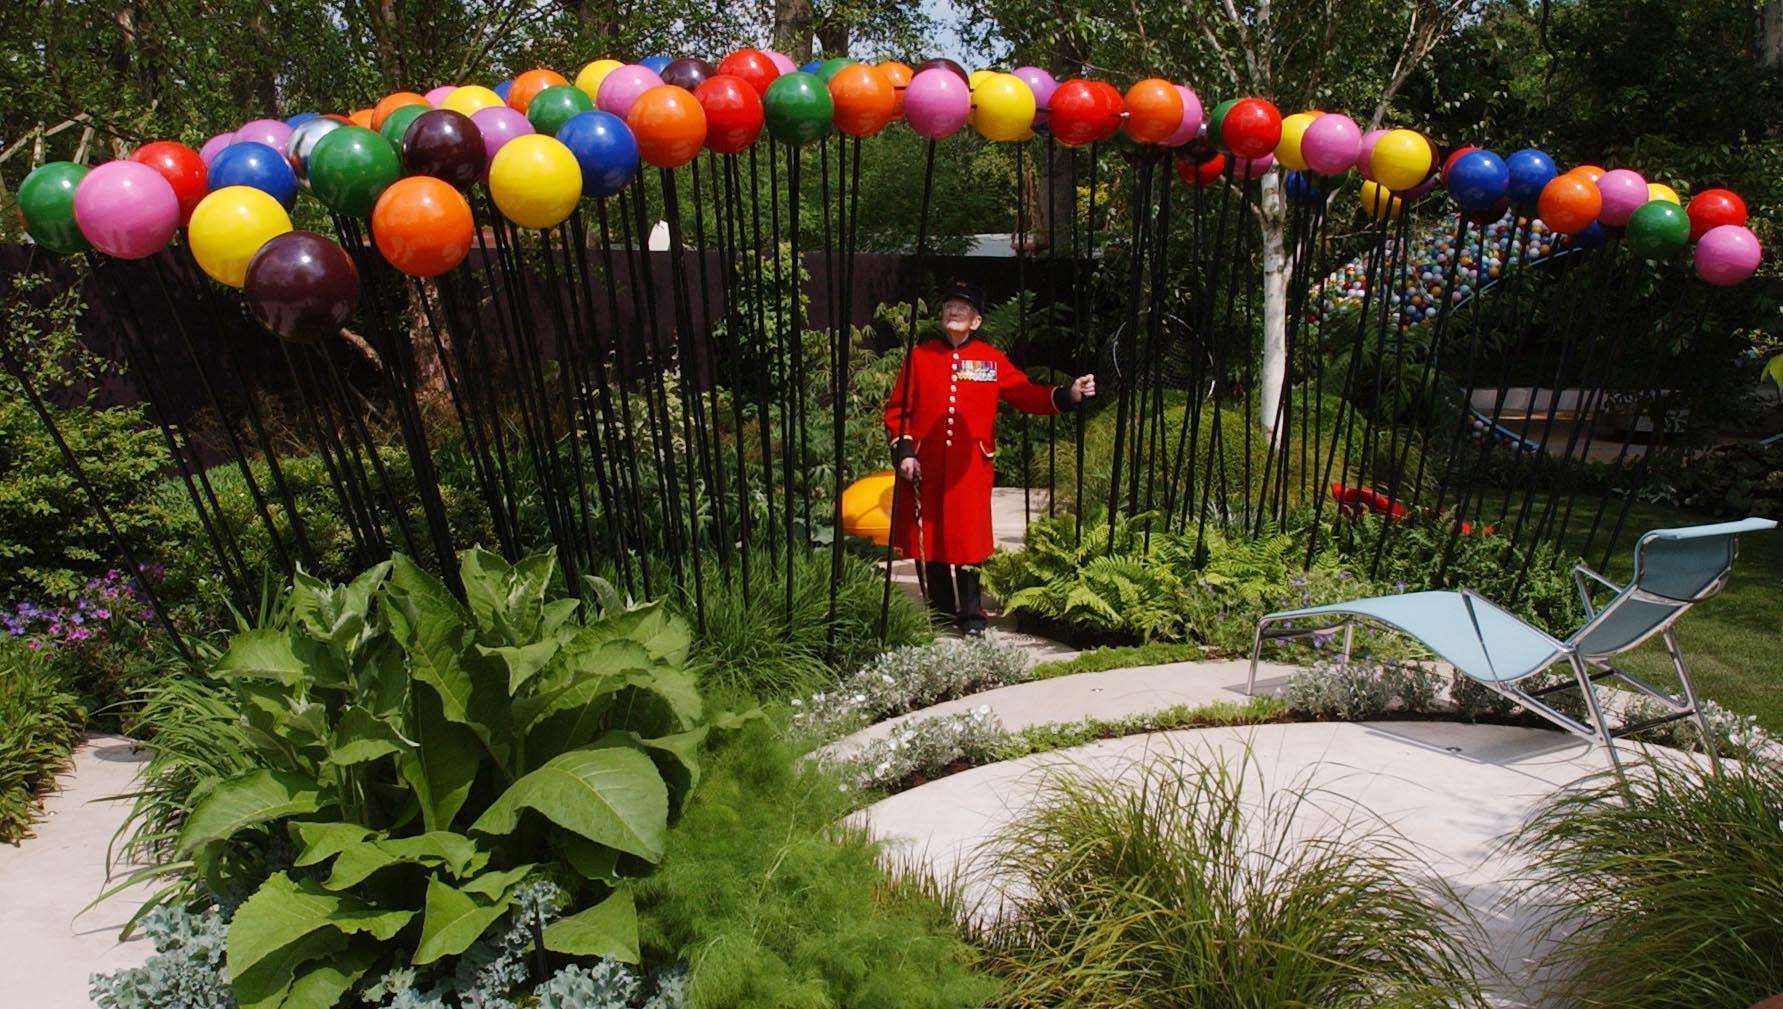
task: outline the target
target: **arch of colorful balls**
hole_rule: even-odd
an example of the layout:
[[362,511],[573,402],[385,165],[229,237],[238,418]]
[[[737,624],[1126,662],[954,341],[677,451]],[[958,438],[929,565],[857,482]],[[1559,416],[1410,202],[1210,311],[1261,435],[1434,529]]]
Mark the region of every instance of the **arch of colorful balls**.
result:
[[[1460,213],[1502,235],[1507,213],[1534,219],[1526,234],[1542,249],[1555,234],[1586,245],[1619,228],[1636,256],[1665,260],[1692,246],[1697,275],[1713,285],[1737,284],[1757,270],[1762,253],[1741,198],[1725,189],[1705,189],[1684,206],[1675,190],[1631,171],[1582,165],[1562,173],[1548,154],[1528,148],[1505,156],[1467,145],[1444,152],[1430,137],[1411,129],[1364,130],[1343,113],[1307,111],[1283,117],[1272,103],[1256,96],[1223,101],[1207,112],[1193,89],[1158,78],[1142,79],[1123,93],[1105,81],[1055,78],[1042,68],[968,72],[948,59],[910,65],[831,59],[798,68],[777,52],[743,48],[714,65],[698,58],[592,61],[570,78],[549,69],[531,69],[495,88],[468,84],[394,93],[348,115],[303,113],[284,120],[256,119],[211,138],[197,151],[169,140],[146,144],[126,158],[90,168],[60,161],[36,168],[18,190],[26,230],[42,246],[63,254],[90,250],[126,260],[151,256],[185,230],[192,255],[213,280],[243,289],[260,321],[289,339],[315,338],[344,323],[355,307],[358,283],[350,257],[329,238],[294,232],[289,212],[303,189],[337,215],[368,219],[375,246],[394,268],[414,276],[438,276],[462,262],[474,242],[474,217],[463,191],[481,184],[502,215],[523,228],[549,229],[572,215],[583,198],[612,196],[628,186],[642,164],[673,170],[703,151],[742,152],[766,133],[781,144],[805,146],[833,133],[868,137],[899,121],[931,141],[970,127],[991,141],[1016,143],[1044,131],[1066,147],[1089,146],[1123,131],[1133,143],[1174,151],[1180,177],[1191,186],[1251,180],[1282,170],[1289,200],[1323,201],[1346,174],[1360,172],[1364,210],[1383,219],[1442,185]],[[1417,307],[1428,291],[1408,290],[1408,307]]]

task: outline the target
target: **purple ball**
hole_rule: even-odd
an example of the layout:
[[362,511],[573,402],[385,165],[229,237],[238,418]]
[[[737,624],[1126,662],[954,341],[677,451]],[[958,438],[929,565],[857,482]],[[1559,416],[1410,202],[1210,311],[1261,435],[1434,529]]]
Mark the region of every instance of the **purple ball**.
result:
[[81,233],[99,252],[121,259],[141,259],[163,249],[180,226],[179,198],[167,179],[148,165],[130,160],[118,160],[94,167],[77,185],[74,196],[74,216]]
[[495,106],[479,110],[470,117],[483,137],[486,166],[506,143],[517,137],[534,133],[534,129],[527,117],[513,108],[505,106]]
[[246,123],[235,132],[235,142],[259,142],[279,151],[284,150],[293,130],[291,126],[279,120],[271,119],[258,119]]
[[1390,131],[1383,129],[1373,129],[1361,135],[1359,142],[1355,166],[1364,179],[1375,182],[1371,167],[1372,155],[1376,142]]
[[434,87],[426,92],[423,97],[429,106],[436,109],[441,108],[445,99],[456,89],[458,85],[447,84]]
[[1035,96],[1037,108],[1041,110],[1047,109],[1053,93],[1058,87],[1057,81],[1046,69],[1030,66],[1024,66],[1016,69],[1013,73],[1027,85]]
[[[1762,258],[1762,248],[1759,240],[1751,230],[1743,226],[1728,224],[1715,227],[1703,234],[1695,249],[1694,258],[1696,272],[1704,281],[1717,286],[1728,286],[1742,282],[1755,272]],[[79,196],[77,190],[77,210]]]
[[762,50],[781,75],[796,72],[797,66],[789,57],[775,49]]
[[1301,153],[1311,171],[1324,175],[1341,175],[1357,164],[1361,143],[1361,131],[1353,119],[1343,114],[1329,113],[1315,119],[1302,134]]
[[1269,171],[1275,164],[1274,154],[1266,153],[1258,158],[1248,158],[1238,157],[1234,158],[1233,174],[1235,178],[1244,179],[1257,179]]
[[1616,169],[1605,172],[1598,180],[1596,184],[1602,196],[1602,206],[1599,218],[1604,225],[1624,228],[1635,211],[1649,200],[1647,182],[1640,174],[1628,169]]
[[940,139],[955,133],[965,125],[971,109],[971,94],[966,81],[947,69],[931,68],[915,75],[905,90],[905,118],[916,133],[928,139]]
[[624,118],[637,98],[649,89],[663,84],[662,78],[654,71],[639,64],[629,64],[612,70],[602,81],[597,91],[596,104],[599,109]]
[[235,131],[229,131],[213,136],[200,147],[200,158],[208,167],[217,155],[223,150],[235,142]]
[[1171,148],[1180,147],[1197,138],[1204,124],[1204,112],[1200,99],[1193,90],[1181,85],[1174,85],[1183,101],[1183,117],[1176,131],[1162,141],[1163,146]]

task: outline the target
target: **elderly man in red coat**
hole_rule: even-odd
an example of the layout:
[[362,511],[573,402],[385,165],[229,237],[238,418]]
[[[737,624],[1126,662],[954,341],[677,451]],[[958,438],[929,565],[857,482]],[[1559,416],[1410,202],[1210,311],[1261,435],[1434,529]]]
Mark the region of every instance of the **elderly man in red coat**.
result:
[[990,498],[994,481],[995,423],[1000,400],[1030,415],[1068,411],[1095,394],[1094,375],[1083,375],[1066,387],[1034,384],[1002,351],[974,336],[982,323],[983,293],[974,285],[959,282],[949,289],[940,307],[943,338],[926,340],[914,348],[891,393],[884,418],[900,480],[893,523],[895,542],[904,555],[921,562],[930,605],[952,617],[967,635],[981,635],[985,626],[978,567],[993,551]]

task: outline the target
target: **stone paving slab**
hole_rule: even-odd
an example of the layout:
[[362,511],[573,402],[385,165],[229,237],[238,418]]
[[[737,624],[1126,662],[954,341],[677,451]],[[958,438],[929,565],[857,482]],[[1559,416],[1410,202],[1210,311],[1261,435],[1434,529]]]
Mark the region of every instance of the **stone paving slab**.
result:
[[[1515,727],[1410,721],[1373,723],[1301,723],[1178,731],[1125,737],[967,770],[885,799],[856,814],[860,822],[887,844],[894,862],[923,864],[943,879],[963,869],[971,880],[972,859],[985,840],[1023,813],[1048,773],[1130,776],[1148,761],[1225,760],[1234,765],[1248,752],[1251,773],[1267,790],[1302,789],[1312,794],[1311,814],[1299,828],[1326,833],[1359,822],[1387,826],[1426,857],[1434,873],[1453,886],[1486,928],[1487,951],[1508,980],[1497,986],[1495,1001],[1508,1007],[1526,1004],[1520,990],[1533,949],[1531,912],[1507,904],[1512,882],[1528,868],[1504,852],[1500,844],[1554,790],[1607,767],[1606,758],[1582,741],[1562,733]],[[994,882],[978,878],[968,886],[969,898],[990,900]]]
[[[117,940],[120,928],[152,892],[144,886],[121,893],[83,914],[82,910],[110,886],[106,864],[108,848],[131,803],[112,798],[131,791],[147,753],[122,736],[94,734],[73,753],[73,769],[58,778],[59,791],[49,796],[35,835],[16,846],[0,846],[0,1005],[37,1009],[85,1009],[91,1005],[87,995],[89,974],[139,964],[153,952],[151,944],[139,936],[125,943]],[[121,865],[113,872],[119,879],[135,867]]]

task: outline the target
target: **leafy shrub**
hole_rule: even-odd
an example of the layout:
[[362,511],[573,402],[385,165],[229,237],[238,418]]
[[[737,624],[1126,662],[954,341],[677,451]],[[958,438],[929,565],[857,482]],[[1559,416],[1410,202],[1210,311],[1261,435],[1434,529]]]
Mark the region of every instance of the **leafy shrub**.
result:
[[981,705],[971,710],[904,722],[894,727],[886,737],[873,741],[846,761],[854,789],[866,791],[895,791],[960,770],[994,761],[1006,733],[988,705]]
[[547,554],[510,566],[487,552],[469,551],[459,569],[467,603],[401,555],[341,587],[299,575],[277,620],[234,636],[211,673],[229,692],[258,767],[201,787],[172,852],[185,861],[146,870],[151,876],[187,871],[218,893],[248,892],[230,922],[228,967],[237,1000],[272,1007],[330,1006],[365,976],[401,963],[441,971],[509,912],[527,882],[546,877],[568,891],[574,911],[543,930],[546,948],[568,956],[638,957],[635,913],[626,880],[662,860],[669,820],[699,776],[698,749],[707,732],[700,698],[683,664],[688,646],[687,629],[655,605],[578,618],[578,600],[547,598],[555,566]]
[[44,658],[19,644],[0,641],[0,842],[14,843],[28,835],[44,791],[53,785],[54,776],[67,766],[71,752],[83,737],[85,713],[77,696],[68,690]]
[[1783,515],[1783,441],[1770,444],[1744,442],[1717,446],[1685,459],[1652,478],[1640,491],[1643,497],[1655,498],[1682,508],[1707,514],[1734,517]]
[[[729,581],[719,576],[717,564],[707,557],[704,593],[705,617],[693,655],[703,685],[725,691],[740,691],[762,700],[801,695],[834,682],[840,670],[854,669],[883,650],[878,635],[883,579],[882,571],[861,559],[846,555],[838,596],[835,641],[830,644],[827,623],[831,562],[828,551],[794,550],[792,612],[786,609],[784,554],[779,565],[771,564],[766,549],[752,551],[747,591],[737,564]],[[923,606],[893,586],[884,649],[931,641],[935,635]],[[676,598],[676,607],[690,623],[695,619],[691,577]]]
[[[116,706],[175,657],[137,580],[115,567],[87,580],[72,598],[63,602],[18,601],[9,610],[0,610],[0,627],[25,647],[40,653],[44,659],[80,697],[94,721],[106,729],[117,729],[123,720]],[[143,580],[159,582],[163,571],[158,564],[143,573]]]
[[1558,1004],[1625,1009],[1681,1009],[1712,1006],[1741,1008],[1783,991],[1783,767],[1764,761],[1725,763],[1719,776],[1700,762],[1657,754],[1631,763],[1625,785],[1609,774],[1556,793],[1525,824],[1513,845],[1536,869],[1520,896],[1541,910],[1544,937],[1552,941],[1542,963]]
[[[1265,799],[1245,794],[1254,768],[1158,760],[1123,780],[1060,773],[1043,785],[1036,805],[990,842],[977,869],[1001,897],[997,908],[970,909],[963,927],[977,931],[985,968],[1008,983],[1001,1005],[1008,1007],[1187,1005],[1217,1009],[1264,1006],[1480,1006],[1478,928],[1461,914],[1461,903],[1405,846],[1383,832],[1358,828],[1311,836],[1295,823],[1309,800],[1303,793],[1278,792]],[[972,910],[996,914],[989,924]]]
[[857,830],[839,824],[853,801],[831,774],[796,759],[797,754],[765,724],[745,728],[708,756],[706,772],[682,819],[670,830],[661,869],[635,886],[645,949],[681,957],[688,966],[687,1003],[690,1009],[955,1009],[985,1004],[995,987],[967,966],[970,954],[933,905],[887,883],[878,848]]
[[[1434,523],[1384,523],[1371,517],[1358,521],[1354,536],[1336,536],[1336,547],[1350,567],[1359,572],[1377,571],[1373,579],[1395,591],[1466,586],[1562,639],[1578,627],[1582,617],[1570,570],[1579,559],[1545,544],[1537,547],[1525,570],[1527,547],[1511,549],[1508,535],[1463,535],[1451,538],[1449,527]],[[1444,572],[1441,585],[1435,579],[1439,571]]]
[[843,679],[834,689],[791,701],[795,711],[791,726],[820,739],[831,739],[882,720],[973,693],[1027,680],[1026,654],[1020,649],[989,638],[967,639],[944,638],[930,644],[906,646],[885,652]]

